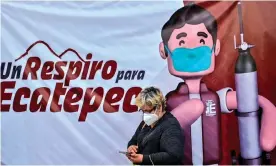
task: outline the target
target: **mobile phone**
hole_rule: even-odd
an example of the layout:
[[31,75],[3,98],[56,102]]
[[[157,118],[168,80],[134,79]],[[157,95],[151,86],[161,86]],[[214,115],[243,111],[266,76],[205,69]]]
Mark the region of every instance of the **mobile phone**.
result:
[[129,154],[131,153],[123,151],[119,151],[119,153],[127,155],[131,155]]

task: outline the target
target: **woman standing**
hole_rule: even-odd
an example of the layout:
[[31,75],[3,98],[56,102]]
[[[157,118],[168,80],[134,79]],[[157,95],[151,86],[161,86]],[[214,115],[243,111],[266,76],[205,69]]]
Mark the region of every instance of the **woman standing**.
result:
[[165,105],[165,99],[162,93],[158,88],[152,87],[148,87],[141,91],[141,92],[136,99],[136,104],[140,109],[143,113],[143,120],[138,127],[135,133],[131,139],[128,144],[128,153],[127,157],[135,164],[148,165],[159,165],[163,164],[170,165],[181,165],[183,160],[184,148],[184,143],[182,130],[180,125],[175,117],[170,113],[166,112]]

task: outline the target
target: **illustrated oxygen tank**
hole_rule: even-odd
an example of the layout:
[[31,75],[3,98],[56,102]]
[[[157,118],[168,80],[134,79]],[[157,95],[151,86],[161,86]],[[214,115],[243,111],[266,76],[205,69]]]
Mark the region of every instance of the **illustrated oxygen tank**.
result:
[[250,53],[250,49],[255,46],[253,45],[247,44],[244,40],[243,24],[242,19],[242,9],[241,2],[238,2],[238,9],[240,29],[241,45],[237,47],[236,44],[236,39],[234,35],[234,44],[235,49],[238,49],[239,55],[235,67],[235,80],[237,100],[238,108],[236,113],[238,120],[241,158],[242,158],[243,162],[242,164],[246,164],[252,165],[261,164],[261,160],[262,152],[260,145],[260,135],[259,112],[258,95],[257,72],[256,63]]

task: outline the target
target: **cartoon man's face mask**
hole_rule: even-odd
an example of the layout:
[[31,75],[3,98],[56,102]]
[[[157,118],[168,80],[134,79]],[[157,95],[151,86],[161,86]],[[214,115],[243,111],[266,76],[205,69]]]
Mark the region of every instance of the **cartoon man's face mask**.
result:
[[168,53],[171,57],[173,66],[176,71],[181,72],[197,72],[204,71],[210,68],[212,60],[212,53],[213,47],[212,49],[208,46],[201,46],[193,48],[185,48],[181,47],[177,48],[172,51],[170,51],[168,47],[165,44],[165,48]]
[[194,77],[208,75],[214,71],[215,63],[215,55],[218,55],[220,47],[220,43],[218,39],[213,42],[213,37],[204,24],[202,23],[194,25],[186,23],[183,27],[177,28],[173,30],[167,43],[161,42],[159,46],[160,54],[163,59],[167,59],[169,72],[173,75],[181,78]]

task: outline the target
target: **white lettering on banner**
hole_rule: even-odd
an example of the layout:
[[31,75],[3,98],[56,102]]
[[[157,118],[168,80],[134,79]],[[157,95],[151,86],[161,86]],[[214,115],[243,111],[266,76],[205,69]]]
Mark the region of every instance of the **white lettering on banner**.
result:
[[213,100],[207,100],[206,105],[206,116],[215,116],[216,115],[215,106],[216,105]]

